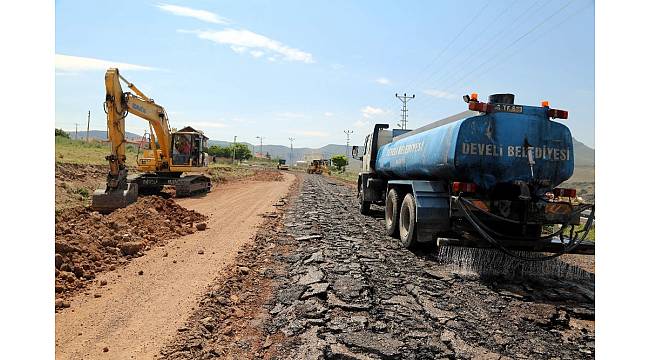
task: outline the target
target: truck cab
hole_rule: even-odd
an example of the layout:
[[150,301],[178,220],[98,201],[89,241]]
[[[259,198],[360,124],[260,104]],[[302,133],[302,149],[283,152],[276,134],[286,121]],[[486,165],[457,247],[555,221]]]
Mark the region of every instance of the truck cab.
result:
[[289,170],[289,166],[286,164],[286,160],[284,159],[279,159],[278,162],[277,169],[280,170]]

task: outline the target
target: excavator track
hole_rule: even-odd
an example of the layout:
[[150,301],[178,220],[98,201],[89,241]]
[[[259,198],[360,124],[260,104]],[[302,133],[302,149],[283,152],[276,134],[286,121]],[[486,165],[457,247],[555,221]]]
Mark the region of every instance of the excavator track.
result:
[[201,175],[187,175],[178,177],[172,176],[166,176],[157,174],[145,173],[129,179],[129,182],[137,183],[141,193],[153,193],[160,192],[164,185],[174,186],[176,193],[176,197],[187,197],[203,193],[208,193],[211,189],[211,181],[207,176]]

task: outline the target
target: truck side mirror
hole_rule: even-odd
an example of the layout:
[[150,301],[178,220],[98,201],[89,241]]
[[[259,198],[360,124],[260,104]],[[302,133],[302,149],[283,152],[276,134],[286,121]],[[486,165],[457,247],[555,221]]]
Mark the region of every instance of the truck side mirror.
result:
[[357,146],[353,146],[352,149],[352,158],[357,159],[358,159],[358,153],[359,147]]

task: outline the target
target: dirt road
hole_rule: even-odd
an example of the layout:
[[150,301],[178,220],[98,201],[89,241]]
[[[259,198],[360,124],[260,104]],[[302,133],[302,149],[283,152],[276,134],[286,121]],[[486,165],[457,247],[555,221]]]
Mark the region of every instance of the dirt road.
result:
[[83,293],[70,299],[71,306],[56,314],[56,358],[61,359],[99,358],[114,359],[135,358],[139,359],[156,357],[162,346],[172,338],[194,310],[200,296],[224,268],[231,264],[241,246],[249,242],[263,219],[262,214],[276,210],[273,205],[286,195],[294,178],[292,174],[284,174],[284,181],[249,181],[235,182],[220,186],[204,197],[178,200],[183,206],[208,216],[207,229],[172,241],[162,247],[154,248],[145,256],[135,259],[124,267],[97,277],[98,283],[105,279],[108,285],[90,287]]

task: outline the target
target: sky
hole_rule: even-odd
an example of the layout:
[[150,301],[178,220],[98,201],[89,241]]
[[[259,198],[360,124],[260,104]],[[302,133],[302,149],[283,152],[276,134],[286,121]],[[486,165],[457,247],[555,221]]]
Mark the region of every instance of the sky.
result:
[[[121,74],[167,110],[172,127],[181,128],[187,125],[203,130],[210,139],[255,143],[289,145],[289,138],[295,138],[293,147],[315,147],[346,142],[345,130],[352,130],[350,142],[359,145],[375,123],[387,123],[396,128],[400,120],[401,103],[394,94],[416,95],[408,104],[408,128],[415,128],[468,109],[461,95],[477,92],[484,101],[492,93],[514,93],[516,104],[537,105],[547,99],[552,107],[569,111],[569,120],[563,120],[575,138],[594,148],[594,4],[592,0],[416,1],[405,2],[360,0],[268,1],[255,0],[209,1],[129,1],[115,0],[107,2],[56,0],[55,127],[68,130],[85,129],[88,110],[91,114],[91,129],[105,130],[103,74],[108,67],[118,67]],[[126,123],[127,130],[141,135],[149,128],[145,121],[131,114]]]

